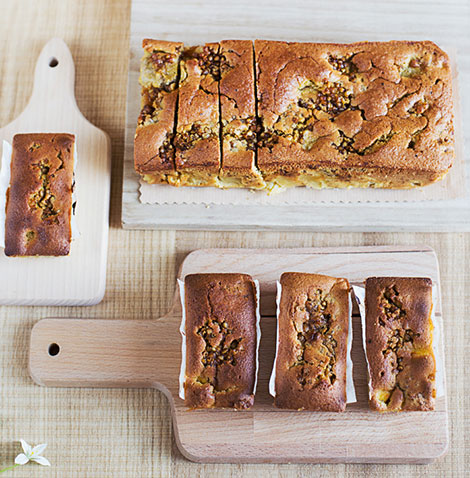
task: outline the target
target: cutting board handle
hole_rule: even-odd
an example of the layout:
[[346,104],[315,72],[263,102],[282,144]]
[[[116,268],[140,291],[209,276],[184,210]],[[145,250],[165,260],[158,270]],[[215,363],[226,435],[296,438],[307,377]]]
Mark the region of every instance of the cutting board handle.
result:
[[42,319],[33,327],[31,335],[29,368],[31,376],[39,385],[63,387],[117,387],[158,388],[170,396],[177,396],[179,365],[181,361],[180,351],[174,345],[179,338],[170,335],[179,335],[174,319],[170,321],[165,318],[153,320],[53,319]]
[[22,115],[26,113],[30,110],[35,112],[60,106],[62,110],[79,111],[75,99],[74,89],[75,77],[75,67],[71,53],[65,42],[59,38],[52,38],[43,48],[37,60],[35,70],[33,91],[27,106]]

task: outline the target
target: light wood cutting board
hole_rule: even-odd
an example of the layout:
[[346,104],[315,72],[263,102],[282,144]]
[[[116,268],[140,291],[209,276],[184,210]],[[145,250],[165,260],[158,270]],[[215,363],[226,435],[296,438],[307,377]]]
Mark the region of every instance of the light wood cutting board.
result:
[[[419,276],[430,277],[438,287],[438,299],[436,305],[436,319],[442,322],[439,269],[434,251],[427,247],[381,247],[294,249],[216,249],[195,251],[187,256],[180,269],[179,278],[194,272],[245,272],[259,280],[261,291],[261,338],[259,379],[254,408],[249,411],[215,410],[188,411],[178,396],[178,379],[181,356],[181,339],[179,329],[182,313],[177,290],[172,308],[165,317],[149,320],[43,319],[33,327],[30,346],[30,374],[39,385],[61,387],[125,387],[156,388],[164,392],[170,401],[176,442],[182,454],[190,460],[202,462],[249,462],[408,463],[429,463],[446,452],[448,445],[448,426],[447,401],[445,395],[437,400],[435,411],[380,414],[368,410],[366,367],[362,346],[360,321],[356,315],[353,320],[354,339],[352,352],[357,403],[348,405],[345,413],[303,412],[274,409],[268,390],[268,382],[274,359],[275,342],[275,282],[283,271],[313,272],[348,278],[352,284],[359,285],[367,276],[380,275]],[[443,340],[439,345],[443,355]]]
[[100,301],[105,293],[111,163],[110,158],[111,153],[110,140],[107,134],[90,123],[78,109],[74,95],[75,70],[71,53],[64,41],[55,37],[45,45],[37,61],[32,95],[24,111],[11,123],[0,129],[0,150],[4,139],[11,144],[13,136],[18,133],[42,132],[46,133],[57,132],[74,133],[76,138],[77,160],[75,171],[75,188],[77,201],[76,216],[80,237],[72,241],[70,255],[65,257],[37,257],[19,258],[6,256],[0,248],[0,305],[93,305]]
[[[261,230],[392,232],[402,231],[437,232],[470,231],[470,194],[468,189],[464,198],[429,201],[421,201],[371,202],[369,198],[362,202],[350,203],[343,195],[339,202],[324,202],[320,197],[316,203],[291,205],[264,205],[242,204],[231,205],[186,203],[182,204],[145,204],[140,202],[139,179],[133,164],[133,145],[136,123],[140,108],[139,61],[142,55],[141,42],[145,37],[184,42],[191,45],[231,38],[251,40],[257,38],[292,41],[336,42],[406,40],[433,40],[446,49],[457,49],[460,84],[465,86],[470,80],[470,37],[468,33],[468,12],[466,2],[455,2],[450,9],[447,2],[401,2],[397,5],[371,0],[325,2],[321,0],[291,0],[287,3],[280,0],[253,0],[195,2],[179,0],[157,4],[152,0],[133,0],[130,29],[130,59],[129,64],[122,206],[122,225],[128,229]],[[461,98],[462,114],[470,110],[470,95],[463,87]],[[465,168],[454,167],[450,174],[462,176],[470,170],[467,154]],[[456,143],[460,145],[461,121],[455,117]],[[458,159],[463,160],[463,153],[459,152]],[[469,135],[463,130],[467,141]]]

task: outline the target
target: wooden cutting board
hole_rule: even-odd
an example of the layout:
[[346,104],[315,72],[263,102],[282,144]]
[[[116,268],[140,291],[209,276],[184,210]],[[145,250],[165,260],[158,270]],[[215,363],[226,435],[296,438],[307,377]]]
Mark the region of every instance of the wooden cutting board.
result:
[[[181,356],[181,338],[178,331],[182,314],[177,290],[172,308],[165,317],[149,320],[124,320],[43,319],[33,327],[30,346],[30,374],[39,385],[71,387],[123,387],[156,388],[164,392],[170,401],[176,442],[182,454],[190,460],[202,462],[228,462],[429,463],[445,453],[448,445],[448,418],[446,396],[437,399],[435,411],[380,414],[368,409],[366,367],[362,346],[360,321],[356,314],[353,320],[354,339],[352,352],[357,403],[348,405],[345,413],[301,412],[274,409],[268,390],[268,380],[273,364],[275,349],[275,284],[283,271],[313,272],[348,278],[352,284],[359,285],[366,277],[376,275],[423,276],[432,278],[439,291],[436,306],[436,319],[442,321],[438,262],[434,251],[427,247],[380,247],[296,249],[224,249],[198,250],[188,255],[181,266],[179,278],[194,272],[245,272],[259,280],[261,291],[261,338],[259,379],[254,408],[249,411],[215,410],[188,411],[178,396],[178,379]],[[443,341],[439,345],[443,354]]]
[[110,140],[107,134],[90,123],[79,110],[74,96],[75,70],[70,51],[62,39],[54,38],[45,45],[36,63],[32,95],[24,111],[11,123],[0,129],[0,151],[5,140],[11,144],[13,136],[18,133],[43,132],[63,132],[76,134],[77,159],[75,174],[75,188],[77,201],[76,216],[80,237],[72,241],[70,255],[65,257],[38,257],[20,258],[6,257],[0,248],[0,305],[92,305],[101,301],[105,291],[108,233],[108,221],[110,188],[111,154]]
[[[391,200],[388,194],[379,203],[367,196],[362,202],[349,202],[347,191],[339,192],[336,202],[325,202],[319,195],[314,203],[288,204],[197,204],[188,199],[182,204],[145,204],[140,201],[139,176],[135,173],[133,161],[133,145],[136,123],[140,108],[139,61],[142,54],[141,41],[146,37],[183,42],[190,46],[228,38],[251,39],[259,38],[276,40],[318,42],[338,42],[404,40],[433,40],[448,51],[458,48],[459,83],[464,86],[470,79],[470,37],[468,33],[468,13],[465,2],[455,3],[450,9],[447,2],[429,2],[418,5],[414,2],[401,2],[399,8],[391,8],[387,2],[336,0],[327,4],[322,0],[289,0],[288,5],[270,0],[240,0],[236,2],[194,2],[182,0],[156,5],[153,0],[132,0],[130,27],[130,54],[128,80],[122,204],[122,224],[125,229],[237,230],[282,230],[384,232],[408,231],[431,232],[470,231],[470,196],[467,189],[465,196],[458,199],[411,201],[402,190],[399,200]],[[461,127],[458,108],[456,109],[455,126],[458,156],[450,175],[460,178],[468,174],[468,154],[463,165],[464,154],[460,149],[463,144],[460,134],[468,135]],[[470,109],[470,95],[462,88],[461,109],[463,113]],[[419,21],[406,21],[418,15]],[[454,92],[458,95],[458,85],[454,84]]]

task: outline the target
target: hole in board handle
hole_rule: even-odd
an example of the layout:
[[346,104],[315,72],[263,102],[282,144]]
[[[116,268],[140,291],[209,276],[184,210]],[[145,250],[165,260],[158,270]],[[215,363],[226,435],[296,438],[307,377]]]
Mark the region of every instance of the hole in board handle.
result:
[[49,345],[48,352],[50,356],[54,356],[58,355],[60,351],[60,347],[58,344],[54,343],[53,343]]
[[49,67],[54,68],[59,64],[59,60],[58,62],[57,58],[53,57],[49,60]]

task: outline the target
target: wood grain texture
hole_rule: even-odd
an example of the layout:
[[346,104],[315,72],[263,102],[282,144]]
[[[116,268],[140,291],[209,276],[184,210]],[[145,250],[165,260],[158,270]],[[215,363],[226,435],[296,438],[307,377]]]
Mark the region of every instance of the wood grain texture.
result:
[[[444,48],[457,51],[457,62],[459,66],[459,83],[463,86],[470,81],[468,19],[469,6],[464,0],[451,2],[402,1],[389,3],[366,0],[349,2],[336,0],[325,5],[322,1],[293,0],[287,4],[281,1],[195,2],[180,0],[165,3],[156,8],[153,0],[132,0],[130,42],[131,51],[129,67],[122,206],[122,227],[129,229],[227,230],[362,231],[470,231],[470,188],[464,198],[433,201],[418,201],[343,203],[341,198],[334,203],[322,201],[309,205],[251,205],[181,204],[142,204],[139,199],[139,176],[134,172],[133,157],[133,141],[140,104],[139,62],[142,52],[140,45],[143,37],[156,37],[167,40],[180,41],[192,45],[229,38],[252,39],[256,38],[295,41],[339,42],[431,39]],[[464,86],[460,91],[464,123],[470,107],[470,96]],[[460,145],[462,128],[456,117],[456,139]],[[461,153],[467,160],[463,172],[469,174],[470,161]],[[455,166],[449,174],[463,174]],[[469,133],[464,130],[465,140],[468,147]]]
[[[111,163],[110,139],[108,135],[91,124],[78,109],[74,95],[75,69],[70,51],[62,39],[54,38],[45,45],[36,61],[33,91],[26,107],[18,117],[0,130],[0,146],[4,140],[11,144],[14,134],[35,132],[50,133],[74,133],[77,159],[74,174],[77,203],[75,219],[81,236],[72,241],[70,255],[62,257],[8,257],[0,249],[0,305],[93,305],[99,302],[105,294]],[[53,67],[52,59],[57,62]]]
[[[45,454],[54,465],[49,469],[31,465],[15,469],[10,475],[21,478],[42,477],[67,478],[203,477],[254,478],[346,477],[373,478],[395,477],[432,478],[467,476],[470,465],[470,432],[469,428],[470,384],[468,380],[470,327],[466,318],[470,316],[470,239],[468,234],[399,233],[376,233],[239,232],[124,231],[120,228],[122,175],[128,56],[130,2],[126,0],[90,1],[18,0],[4,3],[0,18],[2,49],[0,61],[0,124],[5,125],[19,115],[26,105],[32,89],[35,63],[43,45],[53,36],[60,36],[70,46],[76,67],[76,98],[80,109],[91,122],[111,135],[112,145],[111,221],[105,298],[99,305],[85,308],[61,307],[0,307],[0,466],[8,466],[20,450],[18,439],[23,437],[33,443],[49,443]],[[450,443],[448,455],[430,465],[249,465],[195,464],[185,459],[174,446],[169,402],[161,392],[150,389],[41,388],[33,383],[28,372],[28,345],[32,326],[42,317],[98,318],[145,320],[162,316],[168,311],[173,297],[178,266],[186,255],[194,249],[213,247],[306,247],[380,245],[427,244],[436,250],[441,270],[442,306],[446,319],[445,337]],[[273,1],[270,8],[284,11],[286,21],[296,26],[301,15],[310,15],[312,32],[318,23],[331,23],[331,35],[341,35],[335,19],[345,20],[358,3],[337,1],[333,12],[296,7]],[[403,11],[401,19],[410,28],[439,2],[373,2],[362,4],[364,10],[384,14]],[[454,28],[452,16],[463,10],[462,18],[470,18],[470,6],[463,0],[448,1],[438,29],[447,32]],[[230,19],[242,29],[259,21],[269,22],[268,8],[264,19],[250,16],[250,5],[246,3],[247,15]],[[185,15],[186,28],[202,20],[197,16],[189,20]],[[364,33],[357,24],[350,27],[358,36]],[[276,38],[276,29],[270,26],[270,38]],[[464,123],[469,121],[468,110],[464,110]],[[220,24],[223,19],[216,17],[213,21]],[[160,32],[168,35],[169,27]]]
[[[422,413],[415,412],[379,414],[369,410],[367,395],[367,378],[359,316],[353,319],[353,342],[352,355],[358,402],[348,405],[345,413],[303,412],[275,409],[267,389],[274,359],[276,336],[275,301],[275,285],[282,273],[288,271],[311,272],[346,278],[354,285],[361,285],[367,277],[377,275],[430,277],[439,290],[440,285],[439,268],[434,251],[426,247],[372,247],[353,248],[259,249],[227,249],[199,250],[189,254],[182,263],[178,278],[182,279],[188,274],[206,272],[237,272],[249,274],[260,283],[261,302],[260,307],[262,336],[259,354],[260,358],[259,378],[254,407],[248,411],[218,410],[188,411],[178,396],[178,379],[181,360],[181,338],[178,330],[181,320],[181,305],[178,291],[169,312],[162,318],[142,321],[114,320],[45,319],[38,322],[32,330],[30,346],[30,374],[38,384],[48,386],[87,387],[156,388],[164,392],[170,402],[177,445],[183,455],[193,461],[229,463],[429,463],[444,454],[448,448],[447,405],[446,396],[438,398],[434,412]],[[435,307],[437,321],[442,324],[440,302],[438,298]],[[50,355],[51,344],[60,349],[58,353]],[[443,356],[442,341],[438,347]]]

